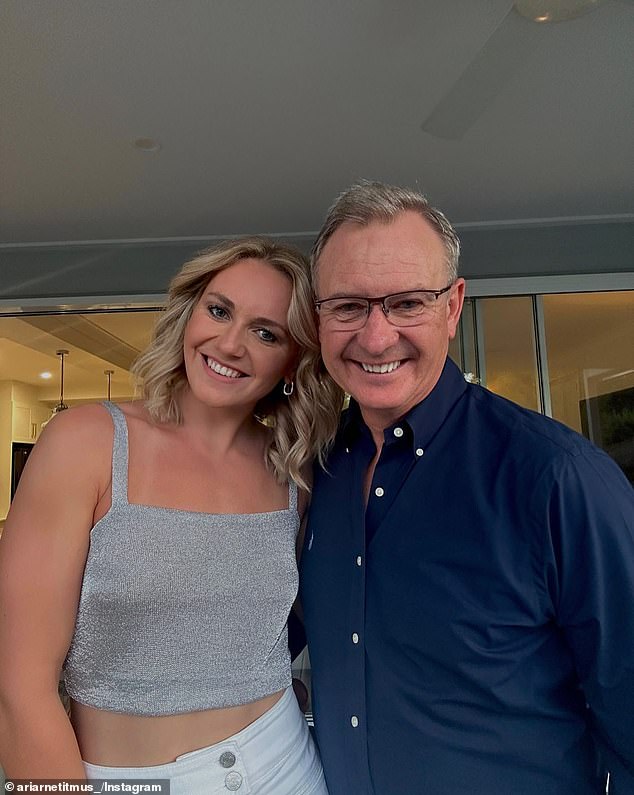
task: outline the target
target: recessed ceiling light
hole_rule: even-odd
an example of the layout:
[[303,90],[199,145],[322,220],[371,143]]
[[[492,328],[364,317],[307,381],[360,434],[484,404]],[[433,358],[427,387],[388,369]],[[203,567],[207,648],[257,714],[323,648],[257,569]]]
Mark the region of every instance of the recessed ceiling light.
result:
[[46,371],[39,373],[39,377],[46,380],[52,378],[52,373],[47,371]]
[[158,152],[161,148],[160,142],[156,139],[151,138],[147,137],[141,137],[134,140],[132,144],[134,148],[144,152],[153,153]]

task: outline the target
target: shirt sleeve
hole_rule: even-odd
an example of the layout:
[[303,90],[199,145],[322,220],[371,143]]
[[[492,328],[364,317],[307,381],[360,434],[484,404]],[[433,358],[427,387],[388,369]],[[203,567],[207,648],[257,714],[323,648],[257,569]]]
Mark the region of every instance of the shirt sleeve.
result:
[[602,451],[589,446],[581,452],[566,457],[552,482],[548,510],[548,519],[555,571],[551,583],[555,584],[555,617],[569,645],[588,707],[594,735],[611,775],[610,795],[634,793],[634,490],[616,464]]

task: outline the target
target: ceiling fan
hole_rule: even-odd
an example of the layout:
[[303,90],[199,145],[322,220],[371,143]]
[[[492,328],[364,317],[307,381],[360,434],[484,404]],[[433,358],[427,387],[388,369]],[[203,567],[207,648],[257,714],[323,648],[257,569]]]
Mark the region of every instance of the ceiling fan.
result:
[[509,9],[499,25],[476,56],[469,64],[449,91],[434,108],[422,124],[423,131],[440,138],[459,140],[477,119],[502,88],[540,39],[543,24],[566,21],[595,10],[608,0],[516,0],[509,4]]

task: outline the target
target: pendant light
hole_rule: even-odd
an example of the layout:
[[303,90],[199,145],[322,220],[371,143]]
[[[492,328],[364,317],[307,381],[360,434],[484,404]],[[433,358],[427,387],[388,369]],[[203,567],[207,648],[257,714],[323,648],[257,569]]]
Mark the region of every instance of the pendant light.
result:
[[56,414],[69,408],[67,404],[65,404],[63,399],[64,383],[64,357],[70,352],[64,349],[56,350],[56,354],[60,359],[60,397],[59,401],[52,410],[51,414],[48,419],[41,423],[40,430],[43,430],[50,421]]
[[107,379],[107,400],[110,401],[111,399],[111,378],[115,371],[111,369],[105,369],[104,373]]
[[64,349],[60,349],[56,351],[56,355],[60,357],[60,398],[58,404],[53,409],[53,413],[56,414],[69,408],[67,404],[64,401],[64,364],[65,356],[69,354],[69,351]]

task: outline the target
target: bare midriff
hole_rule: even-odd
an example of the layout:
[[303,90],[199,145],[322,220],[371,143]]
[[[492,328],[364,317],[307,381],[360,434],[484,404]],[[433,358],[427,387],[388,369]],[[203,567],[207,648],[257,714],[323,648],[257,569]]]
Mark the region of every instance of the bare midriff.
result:
[[83,760],[92,764],[111,767],[143,767],[173,762],[178,756],[225,740],[251,724],[277,703],[284,691],[282,691],[244,705],[155,717],[118,713],[95,708],[71,701],[71,718]]

